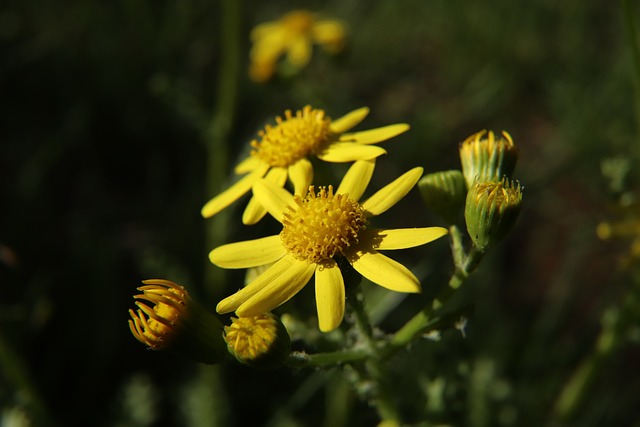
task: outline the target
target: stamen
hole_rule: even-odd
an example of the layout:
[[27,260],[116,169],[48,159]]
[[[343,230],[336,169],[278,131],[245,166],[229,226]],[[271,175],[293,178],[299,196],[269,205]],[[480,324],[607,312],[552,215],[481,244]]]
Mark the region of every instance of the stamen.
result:
[[331,119],[325,116],[325,111],[314,109],[310,106],[306,106],[302,110],[296,111],[295,117],[290,110],[285,111],[285,120],[280,117],[276,118],[276,126],[266,125],[265,130],[257,132],[261,139],[252,141],[251,145],[254,149],[251,154],[258,157],[272,167],[287,167],[310,154],[319,151],[335,137],[330,130]]
[[357,202],[351,199],[345,194],[334,195],[332,186],[320,188],[317,195],[313,186],[310,186],[308,195],[304,199],[296,195],[295,200],[296,206],[291,208],[284,214],[283,223],[283,229],[280,235],[284,246],[295,258],[313,263],[320,263],[333,257],[353,244],[358,243],[358,233],[366,228],[365,211]]

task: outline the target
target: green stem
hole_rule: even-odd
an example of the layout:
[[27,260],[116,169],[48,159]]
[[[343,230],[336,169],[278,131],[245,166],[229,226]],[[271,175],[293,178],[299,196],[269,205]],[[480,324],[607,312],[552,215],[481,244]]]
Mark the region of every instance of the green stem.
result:
[[286,365],[293,368],[318,367],[353,362],[362,361],[371,356],[367,350],[344,350],[346,351],[341,351],[313,354],[309,354],[302,352],[293,352],[285,362]]
[[370,381],[375,385],[372,396],[375,407],[379,415],[382,420],[400,422],[399,412],[389,390],[387,370],[383,363],[381,355],[380,346],[374,335],[374,331],[364,305],[364,299],[359,282],[353,289],[352,297],[348,299],[350,305],[355,315],[357,329],[361,338],[365,342],[368,356],[364,361],[364,369],[358,370],[365,380]]
[[[221,4],[220,35],[221,44],[220,65],[216,89],[215,104],[210,124],[203,134],[207,156],[207,163],[206,186],[207,196],[212,196],[220,191],[220,185],[224,182],[229,166],[229,159],[228,140],[234,118],[237,101],[237,92],[240,58],[240,1],[234,0],[223,0]],[[207,221],[206,228],[206,247],[210,250],[226,241],[228,232],[229,213],[224,211]],[[219,284],[224,283],[225,273],[223,269],[213,269],[208,262],[205,271],[205,285],[210,296],[216,299],[223,290]]]
[[393,352],[405,346],[418,337],[433,329],[435,319],[433,314],[444,305],[455,293],[464,282],[469,275],[477,266],[483,257],[484,253],[477,251],[473,246],[469,253],[465,255],[462,242],[462,234],[456,226],[451,226],[450,230],[450,234],[452,253],[455,265],[455,270],[447,285],[438,295],[433,301],[431,305],[426,307],[418,313],[411,319],[398,331],[394,335],[390,343],[390,347],[388,351]]

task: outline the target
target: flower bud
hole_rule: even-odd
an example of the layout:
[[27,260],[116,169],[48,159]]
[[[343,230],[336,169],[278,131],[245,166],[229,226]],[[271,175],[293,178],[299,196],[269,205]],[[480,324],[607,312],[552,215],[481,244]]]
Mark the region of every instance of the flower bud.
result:
[[518,216],[522,202],[522,188],[520,184],[509,180],[505,178],[501,181],[493,182],[476,182],[470,189],[467,195],[465,210],[465,218],[468,232],[477,251],[484,252],[501,240],[512,228]]
[[436,172],[424,176],[418,183],[419,188],[423,199],[428,207],[430,208],[450,224],[457,224],[458,217],[464,206],[467,191],[464,177],[461,171],[457,170],[450,170],[448,171]]
[[224,338],[227,343],[228,351],[241,363],[260,369],[271,369],[281,366],[283,361],[290,355],[290,339],[286,329],[277,316],[271,313],[266,313],[261,315],[249,317],[231,318],[232,324],[224,327]]
[[467,138],[459,147],[462,170],[467,184],[467,188],[471,188],[475,181],[481,182],[498,181],[505,176],[509,176],[514,170],[517,159],[517,149],[510,135],[504,130],[501,137],[496,138],[492,131],[483,130]]
[[143,280],[144,285],[137,288],[142,294],[134,295],[134,299],[149,301],[153,307],[136,300],[137,311],[129,310],[130,317],[129,326],[133,336],[152,350],[168,350],[182,355],[195,361],[210,364],[219,363],[227,357],[224,340],[222,336],[223,326],[216,316],[208,311],[192,300],[184,287],[167,280],[157,279]]

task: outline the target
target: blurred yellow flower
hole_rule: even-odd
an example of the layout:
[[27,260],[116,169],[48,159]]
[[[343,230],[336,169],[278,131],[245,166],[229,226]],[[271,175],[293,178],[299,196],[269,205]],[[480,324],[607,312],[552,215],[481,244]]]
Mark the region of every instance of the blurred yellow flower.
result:
[[221,301],[217,306],[217,312],[224,313],[235,311],[239,317],[254,316],[268,312],[287,301],[301,290],[315,273],[316,302],[320,331],[327,332],[337,328],[344,317],[345,299],[344,279],[334,257],[343,256],[363,276],[375,283],[393,291],[415,293],[420,291],[419,281],[411,271],[401,264],[381,254],[378,250],[404,249],[425,244],[446,235],[448,230],[440,227],[397,229],[381,229],[367,228],[367,219],[385,212],[403,198],[417,182],[424,170],[420,167],[410,170],[363,202],[358,202],[370,181],[375,165],[373,160],[356,161],[348,171],[335,193],[332,186],[316,189],[311,185],[307,196],[293,195],[281,187],[266,179],[256,182],[253,188],[254,195],[283,226],[280,234],[254,240],[227,244],[213,250],[209,256],[214,264],[224,268],[247,268],[274,263],[271,267],[241,290]]
[[[295,194],[306,192],[313,179],[313,167],[308,158],[312,154],[324,161],[338,163],[373,159],[387,152],[374,144],[392,138],[408,130],[409,124],[395,124],[360,132],[345,133],[361,122],[369,114],[369,109],[365,107],[355,110],[336,120],[332,120],[326,116],[324,111],[306,106],[294,114],[289,110],[285,111],[285,118],[276,117],[276,126],[266,125],[265,130],[258,133],[260,139],[251,142],[253,149],[251,155],[236,165],[235,174],[247,174],[223,192],[206,203],[200,212],[205,219],[216,214],[250,191],[254,183],[263,177],[281,188],[288,178],[293,184]],[[268,212],[254,196],[245,209],[242,220],[244,224],[255,224]]]
[[253,44],[250,53],[250,65],[249,74],[252,80],[259,82],[264,82],[272,76],[279,58],[285,54],[289,63],[298,69],[303,67],[310,61],[313,43],[318,44],[328,51],[333,53],[341,50],[344,44],[345,32],[344,26],[338,21],[332,20],[318,20],[315,15],[310,12],[302,10],[297,10],[286,14],[280,20],[263,23],[255,27],[250,34]]

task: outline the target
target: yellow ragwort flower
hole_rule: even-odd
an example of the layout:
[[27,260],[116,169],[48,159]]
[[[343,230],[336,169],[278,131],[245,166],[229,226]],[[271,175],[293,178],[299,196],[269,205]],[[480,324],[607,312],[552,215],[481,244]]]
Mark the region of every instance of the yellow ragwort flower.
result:
[[140,342],[155,350],[164,349],[174,336],[177,322],[186,312],[188,295],[185,288],[170,281],[161,279],[153,279],[142,281],[145,285],[138,288],[142,293],[133,297],[139,300],[145,300],[152,303],[152,307],[138,301],[136,302],[137,312],[129,310],[131,318],[128,322],[132,333]]
[[250,65],[249,74],[252,80],[258,82],[263,82],[272,77],[277,63],[281,56],[286,55],[288,62],[297,69],[303,68],[310,61],[313,43],[318,44],[331,53],[339,52],[344,45],[345,31],[344,26],[337,20],[318,20],[315,15],[310,12],[302,10],[297,10],[284,15],[280,20],[267,22],[256,26],[251,33],[251,38],[253,43],[250,53]]
[[241,363],[258,368],[271,368],[278,367],[291,351],[290,338],[285,327],[275,314],[266,313],[257,316],[236,318],[231,318],[231,325],[224,327],[224,338],[227,343],[228,351]]
[[[285,118],[277,117],[275,126],[267,125],[264,130],[258,133],[260,139],[251,141],[253,149],[250,155],[236,166],[235,173],[246,175],[220,194],[207,202],[200,212],[205,219],[216,214],[250,191],[254,183],[263,177],[278,186],[283,187],[288,178],[293,184],[295,194],[304,194],[313,180],[313,166],[307,157],[314,155],[323,161],[338,163],[373,159],[387,152],[374,144],[392,138],[408,130],[409,124],[395,124],[365,131],[345,133],[361,122],[369,114],[369,109],[365,107],[355,110],[336,120],[332,120],[321,110],[307,106],[293,114],[290,110],[285,111]],[[244,224],[255,224],[268,212],[254,196],[245,209],[242,220]]]
[[[137,340],[154,350],[169,350],[199,362],[211,364],[219,363],[227,357],[226,344],[222,336],[223,326],[215,314],[210,313],[192,299],[184,287],[168,280],[160,279],[143,280],[144,285],[136,288],[143,293],[133,296],[136,301],[137,311],[130,309],[129,313],[131,317],[128,322],[131,332]],[[151,304],[142,303],[141,300]]]
[[317,190],[311,185],[306,196],[294,195],[268,180],[260,180],[253,187],[253,194],[284,227],[279,235],[224,245],[213,250],[209,256],[213,263],[224,268],[247,268],[274,263],[271,267],[241,290],[221,301],[216,307],[219,314],[235,311],[239,317],[253,316],[270,311],[288,300],[301,290],[315,273],[315,292],[320,331],[327,332],[337,328],[343,319],[345,304],[345,289],[342,274],[334,258],[343,255],[358,273],[375,283],[393,291],[415,293],[420,291],[420,283],[414,274],[403,265],[381,254],[378,250],[402,249],[423,245],[447,234],[447,230],[439,227],[396,229],[383,229],[367,228],[368,218],[379,215],[393,206],[405,196],[417,182],[424,170],[420,167],[412,169],[362,202],[358,203],[371,178],[375,165],[374,160],[356,161],[348,171],[337,189],[321,187]]

